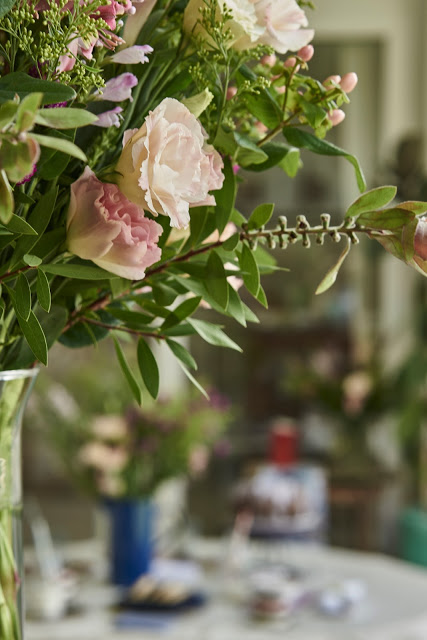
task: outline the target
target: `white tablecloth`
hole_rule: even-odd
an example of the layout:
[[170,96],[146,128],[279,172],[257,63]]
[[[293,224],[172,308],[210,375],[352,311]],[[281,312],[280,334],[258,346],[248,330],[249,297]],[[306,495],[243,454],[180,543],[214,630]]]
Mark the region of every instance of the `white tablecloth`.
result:
[[[382,555],[346,551],[323,547],[273,545],[253,545],[250,551],[251,558],[269,562],[284,562],[305,571],[317,581],[326,584],[350,579],[358,581],[365,586],[366,596],[345,616],[338,619],[325,618],[312,609],[303,608],[280,621],[268,622],[253,622],[245,605],[232,597],[223,574],[207,575],[207,588],[211,593],[208,604],[195,612],[178,615],[161,631],[146,628],[120,630],[115,628],[116,614],[107,607],[114,600],[115,592],[110,587],[91,581],[82,584],[79,593],[82,612],[56,622],[27,621],[25,640],[183,640],[271,640],[285,638],[291,640],[427,640],[427,570]],[[222,543],[209,543],[198,540],[192,547],[196,557],[206,559],[208,555],[220,557],[223,552]]]

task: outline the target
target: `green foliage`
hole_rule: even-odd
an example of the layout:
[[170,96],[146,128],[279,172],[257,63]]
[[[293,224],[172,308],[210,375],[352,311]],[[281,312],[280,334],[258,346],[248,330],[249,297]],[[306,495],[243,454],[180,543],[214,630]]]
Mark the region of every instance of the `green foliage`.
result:
[[[35,13],[30,5],[4,0],[0,5],[0,29],[4,35],[0,76],[0,282],[3,286],[0,307],[0,369],[20,363],[30,366],[35,359],[47,362],[47,349],[56,339],[73,348],[95,343],[110,335],[114,336],[116,357],[135,398],[140,402],[144,386],[153,398],[158,394],[159,375],[149,339],[165,341],[191,381],[202,389],[190,370],[197,369],[192,355],[175,338],[189,335],[217,346],[240,350],[217,322],[204,319],[199,307],[210,306],[213,314],[233,319],[242,326],[258,320],[245,301],[245,288],[261,306],[269,306],[261,279],[278,268],[269,252],[277,245],[283,249],[298,241],[308,248],[312,239],[321,244],[325,237],[348,240],[346,249],[319,286],[318,293],[330,287],[359,232],[377,239],[388,251],[424,272],[413,251],[417,220],[427,209],[424,203],[408,202],[386,209],[395,194],[394,187],[383,187],[366,192],[349,207],[344,223],[333,228],[324,217],[320,225],[312,228],[301,215],[292,229],[282,217],[275,221],[272,204],[259,204],[250,215],[234,208],[241,174],[235,175],[236,165],[256,174],[277,166],[293,178],[301,167],[300,150],[324,156],[341,156],[353,165],[360,190],[366,185],[356,157],[324,139],[331,126],[330,113],[349,100],[338,83],[325,86],[309,75],[307,63],[298,58],[295,63],[266,65],[262,56],[273,53],[271,47],[258,45],[247,51],[232,47],[236,33],[230,28],[231,12],[213,0],[204,0],[197,28],[192,35],[183,31],[184,2],[159,0],[134,42],[153,46],[148,63],[131,66],[138,83],[132,90],[132,100],[121,101],[121,126],[104,129],[92,126],[98,115],[109,108],[97,91],[126,69],[111,58],[122,29],[112,30],[99,14],[97,0],[76,4],[72,13],[54,2]],[[168,96],[192,107],[207,133],[203,149],[223,154],[223,187],[208,193],[216,205],[191,202],[189,229],[174,229],[165,215],[155,218],[164,230],[159,242],[162,258],[146,270],[145,278],[135,282],[100,268],[90,261],[72,256],[67,250],[67,222],[71,186],[81,175],[87,164],[103,182],[121,183],[116,167],[125,130],[141,127],[149,114]],[[139,371],[134,374],[118,339],[135,341]],[[108,47],[94,47],[90,62],[81,51],[81,42],[108,42]],[[172,171],[191,170],[189,158],[179,158]],[[77,50],[62,71],[71,43]],[[144,216],[154,218],[151,209]]]

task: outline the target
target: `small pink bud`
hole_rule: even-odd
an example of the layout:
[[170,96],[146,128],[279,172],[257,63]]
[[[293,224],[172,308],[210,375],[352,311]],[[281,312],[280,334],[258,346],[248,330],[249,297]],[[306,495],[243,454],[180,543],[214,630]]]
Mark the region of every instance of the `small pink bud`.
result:
[[228,87],[226,95],[227,100],[229,100],[234,97],[237,93],[237,88],[233,86],[229,86],[231,87]]
[[328,88],[330,88],[341,83],[341,76],[337,75],[331,75],[324,80],[323,85],[324,86]]
[[275,90],[277,94],[281,95],[285,93],[286,91],[286,86],[282,86],[278,87],[275,87]]
[[303,47],[298,51],[298,56],[305,62],[307,62],[311,60],[314,54],[314,47],[311,45],[307,45]]
[[268,127],[261,122],[259,120],[255,125],[255,127],[259,133],[264,134],[268,131]]
[[328,117],[332,125],[332,126],[336,126],[342,122],[345,118],[345,112],[340,109],[336,109],[330,112],[329,111]]
[[264,55],[261,59],[261,63],[265,66],[272,67],[276,64],[277,60],[277,59],[276,55],[272,54],[270,55]]
[[234,175],[235,175],[239,172],[240,168],[240,165],[236,164],[234,164],[232,168],[233,170]]
[[[296,59],[293,55],[292,57],[290,57],[284,62],[284,66],[287,68],[291,68],[295,66],[296,64]],[[296,69],[298,72],[299,68],[299,65],[297,65]]]
[[340,86],[344,92],[349,93],[354,90],[358,82],[358,78],[357,74],[353,72],[349,72],[343,76],[340,82]]
[[414,248],[415,254],[423,260],[427,260],[427,220],[426,216],[419,219],[414,238]]

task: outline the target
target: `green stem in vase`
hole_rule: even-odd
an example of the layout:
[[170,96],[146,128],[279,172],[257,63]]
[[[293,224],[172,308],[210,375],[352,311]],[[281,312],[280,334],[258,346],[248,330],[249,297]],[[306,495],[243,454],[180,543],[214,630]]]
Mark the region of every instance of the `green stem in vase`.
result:
[[1,387],[0,392],[0,639],[5,640],[21,640],[22,621],[21,616],[21,579],[22,565],[19,547],[20,537],[19,531],[22,502],[21,494],[19,430],[23,407],[29,380],[27,374],[13,379],[13,371],[9,380],[7,376],[0,380]]

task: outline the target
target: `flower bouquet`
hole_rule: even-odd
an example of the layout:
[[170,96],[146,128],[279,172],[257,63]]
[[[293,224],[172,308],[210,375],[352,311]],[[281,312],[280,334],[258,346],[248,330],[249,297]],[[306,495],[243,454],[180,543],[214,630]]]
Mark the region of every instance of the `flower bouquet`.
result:
[[[195,333],[212,345],[240,349],[217,324],[193,317],[202,301],[244,326],[257,320],[229,279],[240,276],[248,292],[264,307],[268,303],[259,276],[274,269],[267,249],[299,242],[308,248],[312,239],[321,245],[327,238],[346,245],[339,259],[319,284],[318,294],[330,287],[360,232],[377,240],[391,253],[425,274],[427,253],[422,215],[427,209],[425,202],[392,203],[396,189],[386,186],[366,192],[350,205],[340,225],[332,226],[326,213],[314,227],[301,215],[291,227],[285,217],[273,218],[273,204],[262,204],[250,212],[240,212],[234,207],[240,168],[259,173],[278,165],[291,177],[300,169],[300,149],[324,156],[341,156],[353,165],[360,192],[366,188],[363,173],[354,155],[324,140],[329,129],[345,117],[341,109],[358,80],[352,73],[319,81],[308,74],[314,31],[308,28],[306,0],[28,0],[0,0],[0,371],[31,369],[35,363],[47,364],[49,348],[58,340],[71,348],[94,343],[109,335],[114,341],[118,361],[138,403],[143,385],[156,398],[159,381],[158,367],[147,338],[164,341],[194,383],[195,360],[176,338]],[[8,640],[21,636],[14,603],[19,589],[11,547],[9,479],[13,469],[8,452],[22,384],[12,380],[6,386],[8,409],[0,411],[1,510],[0,615],[1,636]],[[132,371],[123,351],[120,338],[135,336],[139,372]]]
[[225,456],[230,447],[226,433],[234,415],[228,399],[216,390],[208,387],[209,401],[197,391],[188,391],[172,398],[162,398],[143,407],[130,406],[124,403],[112,413],[99,410],[99,407],[81,407],[62,385],[50,384],[46,392],[37,392],[28,412],[29,426],[36,429],[58,455],[69,477],[81,491],[98,499],[150,499],[158,487],[166,480],[179,476],[196,476],[204,471],[212,455]]

